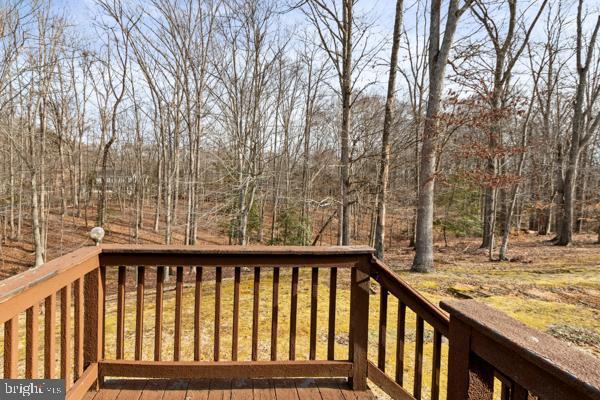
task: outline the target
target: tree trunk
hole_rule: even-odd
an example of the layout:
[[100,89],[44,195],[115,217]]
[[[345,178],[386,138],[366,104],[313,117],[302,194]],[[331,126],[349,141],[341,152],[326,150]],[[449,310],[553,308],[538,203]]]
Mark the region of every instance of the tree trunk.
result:
[[403,0],[397,0],[396,5],[393,39],[390,61],[390,69],[388,83],[382,138],[382,144],[379,177],[377,186],[379,190],[377,197],[377,212],[375,232],[375,242],[376,256],[382,260],[384,257],[385,224],[386,214],[386,198],[389,181],[390,133],[393,117],[393,110],[395,102],[396,73],[398,61],[398,53],[400,45],[400,38],[402,30],[403,8]]
[[465,8],[458,9],[458,0],[450,0],[443,39],[440,46],[440,17],[441,0],[433,0],[430,11],[431,15],[429,41],[429,89],[421,152],[419,180],[420,186],[417,208],[416,243],[416,252],[411,270],[417,272],[427,272],[433,269],[433,228],[436,155],[436,148],[439,125],[439,116],[446,66],[451,45],[460,15],[464,12]]

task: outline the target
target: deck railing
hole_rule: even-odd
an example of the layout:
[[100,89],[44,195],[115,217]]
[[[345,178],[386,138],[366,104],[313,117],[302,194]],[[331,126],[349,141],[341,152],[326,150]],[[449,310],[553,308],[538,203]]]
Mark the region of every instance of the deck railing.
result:
[[[246,247],[224,246],[207,247],[106,245],[81,249],[39,267],[0,282],[0,323],[4,323],[3,373],[5,378],[65,378],[69,399],[79,399],[109,377],[184,378],[241,378],[348,377],[354,390],[365,390],[369,380],[396,399],[492,399],[495,379],[500,383],[502,399],[526,399],[528,391],[545,399],[600,399],[600,362],[557,341],[547,342],[556,353],[543,353],[538,346],[512,336],[516,322],[470,302],[444,304],[451,317],[424,298],[375,257],[369,247]],[[553,362],[556,354],[576,354]]]

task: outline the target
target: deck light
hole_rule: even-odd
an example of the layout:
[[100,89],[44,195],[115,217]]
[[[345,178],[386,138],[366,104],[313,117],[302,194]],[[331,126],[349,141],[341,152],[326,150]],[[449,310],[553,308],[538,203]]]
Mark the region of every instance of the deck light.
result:
[[90,232],[90,236],[97,246],[101,243],[105,233],[104,229],[101,227],[94,227]]

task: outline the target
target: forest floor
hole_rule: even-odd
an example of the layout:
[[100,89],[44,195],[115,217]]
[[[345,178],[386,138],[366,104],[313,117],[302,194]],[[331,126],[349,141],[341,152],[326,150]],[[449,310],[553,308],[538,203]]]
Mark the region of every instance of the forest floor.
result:
[[[436,267],[434,272],[426,274],[410,273],[409,268],[414,254],[405,241],[391,243],[384,261],[435,304],[449,298],[475,298],[507,313],[521,321],[600,357],[600,245],[595,244],[597,236],[589,234],[575,235],[575,243],[568,247],[556,247],[547,242],[548,237],[522,233],[512,237],[509,252],[510,262],[489,262],[486,253],[478,248],[479,239],[451,239],[446,247],[441,240],[435,250]],[[49,235],[49,259],[92,243],[86,236],[93,224],[83,218],[67,217],[63,222],[63,229],[53,229]],[[0,279],[28,269],[33,257],[31,245],[25,242],[4,241],[1,249]],[[310,301],[310,270],[300,273],[297,353],[300,360],[308,356],[308,337]],[[271,274],[267,268],[261,280],[261,310],[259,318],[259,359],[268,359],[270,354]],[[222,290],[221,358],[226,359],[231,355],[232,279],[225,272]],[[338,319],[340,328],[336,336],[336,356],[341,357],[347,349],[347,328],[349,291],[344,283],[349,278],[340,275],[338,287]],[[325,357],[328,286],[328,274],[319,274],[319,317],[324,316],[318,327],[317,357]],[[114,210],[105,243],[132,243],[130,222],[114,218],[118,210]],[[408,313],[405,374],[405,381],[409,387],[412,380],[411,362],[414,355],[414,316]],[[199,234],[200,244],[227,244],[227,238],[220,231],[218,223],[208,221]],[[245,271],[242,275],[240,315],[252,315],[252,274]],[[116,329],[115,295],[107,309],[107,355],[114,356],[114,336]],[[278,344],[280,357],[287,357],[288,345],[289,309],[280,309],[280,340]],[[149,339],[154,335],[154,296],[152,285],[148,285],[145,313],[145,330]],[[209,275],[204,286],[202,313],[210,322],[214,311],[214,285]],[[240,359],[249,358],[251,318],[240,319]],[[168,360],[172,357],[173,315],[165,315],[163,357]],[[151,230],[152,216],[149,211],[139,243],[163,243],[163,235]],[[369,332],[371,346],[370,355],[376,354],[378,302],[373,298]],[[209,321],[203,328],[203,357],[211,360],[213,353],[213,326]],[[395,349],[395,304],[393,299],[389,306],[388,327],[388,348]],[[193,322],[189,312],[184,312],[183,344],[193,340]],[[280,304],[289,304],[289,273],[281,273]],[[172,279],[165,292],[165,310],[174,309],[174,283]],[[428,376],[432,332],[426,331],[424,376]],[[186,278],[183,304],[194,305],[191,276]],[[135,318],[126,320],[126,343],[131,344],[134,338]],[[390,372],[394,371],[394,351],[388,351],[387,361]],[[135,296],[127,296],[127,309],[134,310]],[[183,346],[182,360],[190,357],[191,346]],[[152,347],[148,344],[143,358],[152,359]],[[179,244],[182,239],[180,228],[176,228],[174,241]],[[125,349],[127,357],[134,350],[129,344]],[[133,273],[127,278],[133,284]],[[429,383],[424,381],[424,394]],[[146,280],[152,283],[152,274]]]

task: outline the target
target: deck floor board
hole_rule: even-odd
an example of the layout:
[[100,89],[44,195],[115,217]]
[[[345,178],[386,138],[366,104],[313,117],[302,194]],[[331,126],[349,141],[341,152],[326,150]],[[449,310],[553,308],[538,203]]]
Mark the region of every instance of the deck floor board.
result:
[[319,400],[336,399],[344,400],[355,399],[376,399],[370,391],[360,392],[353,392],[345,379],[328,379],[300,378],[298,379],[275,379],[197,380],[187,380],[175,379],[171,380],[157,379],[148,380],[142,379],[107,379],[103,387],[98,392],[89,392],[84,399],[88,400],[219,400],[252,399],[262,400],[277,399]]

